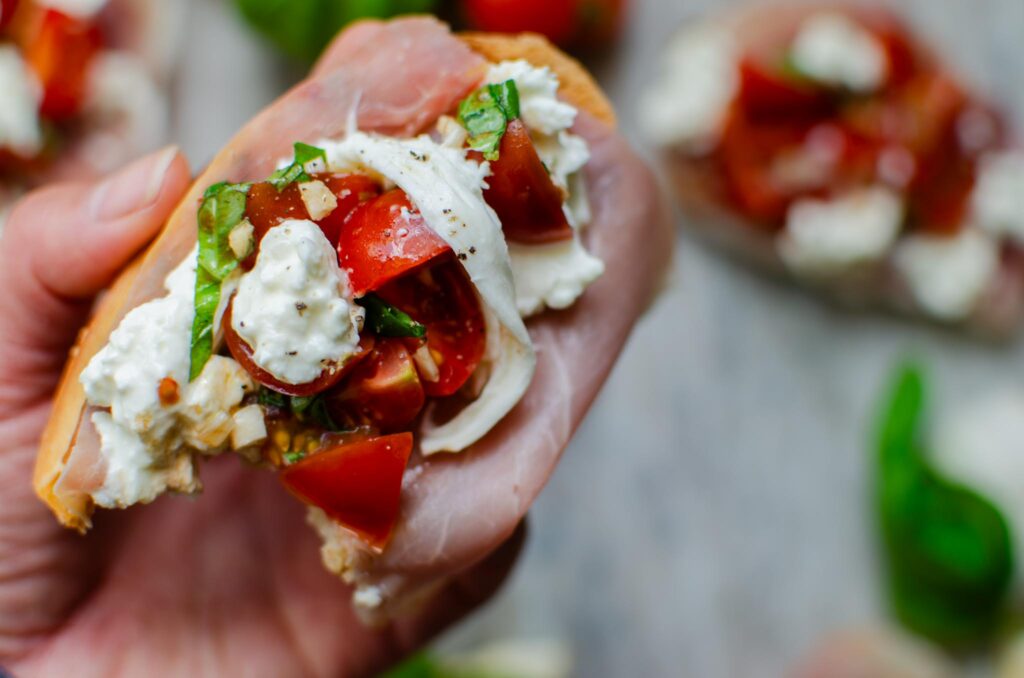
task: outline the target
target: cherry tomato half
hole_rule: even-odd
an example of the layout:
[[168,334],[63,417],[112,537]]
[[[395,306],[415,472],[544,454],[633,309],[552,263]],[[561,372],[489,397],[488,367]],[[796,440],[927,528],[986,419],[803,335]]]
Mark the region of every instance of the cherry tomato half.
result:
[[39,112],[45,118],[56,121],[66,120],[79,112],[85,99],[88,72],[93,59],[101,47],[101,36],[97,26],[88,21],[71,17],[56,10],[46,10],[41,15],[24,48],[25,59],[35,73],[43,87],[43,98]]
[[378,339],[372,352],[335,388],[325,395],[325,403],[333,421],[347,429],[367,425],[384,432],[401,430],[413,422],[424,406],[425,395],[413,358],[402,339]]
[[394,189],[359,206],[341,228],[338,242],[339,264],[348,273],[350,286],[354,295],[359,297],[416,268],[451,249],[426,223],[422,216],[413,206],[404,192],[399,189]]
[[506,237],[511,241],[527,243],[544,243],[572,238],[573,232],[562,209],[563,197],[561,191],[556,187],[539,157],[524,124],[518,119],[510,122],[501,141],[498,159],[492,162],[485,198],[500,219]]
[[739,101],[742,108],[750,118],[767,118],[779,116],[790,117],[820,116],[828,113],[833,106],[829,93],[824,89],[792,77],[788,77],[779,70],[769,68],[749,56],[741,60],[739,70],[740,78]]
[[437,364],[440,376],[436,382],[422,381],[426,395],[436,397],[452,395],[462,387],[479,364],[485,350],[485,327],[483,315],[475,290],[465,271],[452,254],[448,254],[439,262],[427,268],[394,281],[376,291],[381,298],[405,312],[418,322],[426,326],[427,347]]
[[543,35],[556,44],[565,45],[573,40],[577,27],[577,0],[465,0],[463,7],[466,20],[470,27],[479,30],[506,33],[533,32]]
[[366,438],[324,450],[284,468],[280,473],[281,481],[288,490],[304,502],[322,509],[329,517],[355,533],[378,552],[383,550],[391,536],[399,515],[402,479],[413,445],[413,435],[407,432],[385,436]]
[[318,222],[320,227],[333,246],[337,247],[342,226],[361,203],[366,202],[380,195],[380,188],[376,181],[365,175],[353,174],[345,175],[315,175],[313,178],[324,182],[334,195],[337,200],[337,206],[329,215]]
[[370,353],[374,344],[374,338],[368,335],[360,338],[359,351],[347,359],[340,365],[336,365],[324,370],[318,378],[310,382],[302,384],[291,384],[278,379],[258,365],[253,358],[253,350],[245,340],[236,333],[231,324],[233,299],[226,308],[222,321],[225,342],[231,354],[255,381],[275,391],[289,396],[309,397],[325,391],[339,382],[357,364]]

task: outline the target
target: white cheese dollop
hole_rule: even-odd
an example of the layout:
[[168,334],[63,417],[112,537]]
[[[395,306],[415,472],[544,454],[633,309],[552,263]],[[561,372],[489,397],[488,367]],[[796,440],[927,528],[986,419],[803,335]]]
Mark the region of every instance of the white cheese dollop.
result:
[[0,147],[9,149],[18,155],[29,157],[36,155],[42,148],[43,141],[38,112],[42,94],[41,88],[37,80],[14,46],[8,45],[0,45],[0,132]]
[[289,384],[304,384],[314,380],[332,366],[337,365],[357,352],[363,309],[352,302],[346,279],[338,264],[337,254],[319,227],[309,220],[288,220],[269,230],[261,241],[255,267],[241,277],[234,300],[231,319],[233,329],[252,348],[254,362],[278,379]]
[[[246,372],[232,359],[214,355],[194,383],[188,383],[196,262],[195,250],[169,275],[166,283],[167,295],[132,309],[111,334],[107,344],[95,355],[79,377],[89,405],[110,410],[93,413],[92,422],[100,438],[100,453],[108,470],[102,487],[92,495],[98,506],[121,507],[140,502],[148,502],[166,490],[193,491],[199,486],[194,474],[194,452],[210,454],[222,451],[232,430],[231,415],[248,392],[256,388]],[[173,380],[177,397],[170,402],[160,402],[159,389],[165,379]]]
[[423,216],[427,225],[452,248],[475,286],[484,306],[485,316],[495,321],[488,324],[486,361],[491,365],[490,379],[478,397],[447,423],[425,431],[421,441],[423,454],[465,449],[484,435],[518,403],[532,379],[535,363],[533,348],[525,326],[517,311],[510,259],[499,221],[482,196],[487,166],[469,160],[464,150],[440,145],[425,135],[409,139],[400,139],[353,131],[339,141],[326,140],[317,144],[326,150],[329,168],[334,171],[365,171],[393,183],[404,191]]
[[777,246],[781,258],[794,272],[813,275],[820,275],[841,272],[856,264],[881,259],[897,238],[903,218],[903,204],[896,193],[884,186],[856,190],[832,200],[802,199],[790,206],[784,232],[778,237]]
[[713,23],[702,23],[689,27],[675,36],[668,45],[658,78],[640,100],[639,110],[641,126],[652,141],[662,145],[681,144],[693,154],[706,153],[717,143],[728,109],[737,93],[739,85],[739,48],[734,37],[726,27]]
[[999,270],[999,247],[994,239],[974,228],[966,227],[952,237],[912,235],[900,242],[894,254],[894,262],[921,308],[934,317],[944,320],[959,320],[969,316]]
[[803,22],[793,42],[791,57],[796,68],[809,77],[826,84],[845,88],[855,92],[871,92],[884,85],[888,75],[888,58],[884,45],[869,31],[849,17],[837,12],[826,12],[813,15]]
[[525,316],[543,311],[545,307],[560,309],[571,306],[587,287],[604,272],[604,263],[587,252],[581,241],[579,232],[590,219],[589,203],[582,171],[591,156],[585,139],[569,132],[577,115],[576,108],[557,99],[559,84],[557,76],[547,67],[536,67],[524,60],[501,62],[492,66],[485,78],[486,83],[499,83],[511,79],[515,81],[520,98],[521,118],[527,128],[539,156],[550,172],[552,180],[567,194],[562,208],[575,232],[572,240],[542,245],[509,244],[519,312]]
[[1024,151],[1011,150],[987,155],[982,158],[979,174],[972,195],[972,206],[974,222],[979,226],[992,234],[1008,236],[1024,246]]
[[97,14],[108,4],[109,0],[34,0],[35,4],[54,9],[68,15],[79,18],[89,18]]
[[996,391],[981,399],[960,402],[958,407],[937,422],[932,452],[933,463],[944,475],[961,483],[977,492],[995,504],[1007,521],[1016,552],[1017,582],[1018,589],[1024,584],[1024,543],[1024,451],[1021,446],[1024,439],[1024,393],[1014,390]]

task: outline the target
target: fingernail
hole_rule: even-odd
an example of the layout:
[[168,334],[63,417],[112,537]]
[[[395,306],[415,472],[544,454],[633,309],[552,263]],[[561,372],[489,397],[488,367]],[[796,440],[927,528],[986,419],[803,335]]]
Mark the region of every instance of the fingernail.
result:
[[101,220],[112,220],[124,217],[150,207],[158,197],[168,170],[179,151],[176,146],[171,146],[139,159],[107,178],[95,189],[92,199],[92,215]]

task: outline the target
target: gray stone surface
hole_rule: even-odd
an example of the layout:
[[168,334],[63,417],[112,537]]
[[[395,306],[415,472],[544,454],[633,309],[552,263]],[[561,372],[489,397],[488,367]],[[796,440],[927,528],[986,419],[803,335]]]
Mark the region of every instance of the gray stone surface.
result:
[[[670,287],[635,333],[612,378],[531,514],[531,543],[510,585],[491,607],[444,641],[455,647],[504,636],[556,636],[572,644],[582,676],[779,676],[827,630],[882,619],[868,503],[868,428],[878,394],[894,361],[909,352],[925,359],[932,368],[940,409],[1020,377],[1021,346],[996,348],[890,318],[839,313],[784,285],[765,281],[679,235],[679,254]],[[279,92],[291,75],[236,23],[221,1],[193,0],[184,63],[177,84],[176,135],[198,168],[255,111]],[[967,73],[1024,114],[1024,0],[914,0],[897,4]],[[685,18],[732,3],[703,0],[633,0],[634,16],[616,58],[598,68],[619,109],[624,127],[633,138],[634,102],[666,37]]]

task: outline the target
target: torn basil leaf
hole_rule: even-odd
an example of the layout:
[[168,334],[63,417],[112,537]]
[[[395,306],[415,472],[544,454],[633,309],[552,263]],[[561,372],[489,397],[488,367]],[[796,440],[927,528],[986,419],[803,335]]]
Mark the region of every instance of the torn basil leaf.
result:
[[268,407],[274,407],[282,410],[289,407],[289,398],[285,395],[261,385],[257,395],[258,403],[263,406]]
[[239,263],[229,245],[229,234],[245,217],[246,200],[250,185],[221,182],[211,186],[206,190],[198,212],[198,252],[194,304],[195,308],[190,345],[190,382],[198,376],[213,352],[214,320],[220,301],[222,283],[237,267]]
[[289,165],[276,171],[268,178],[268,182],[274,186],[279,192],[292,183],[311,180],[306,171],[306,164],[320,158],[326,166],[326,153],[323,149],[297,141],[294,145],[294,155],[293,162]]
[[468,144],[471,149],[482,152],[486,160],[493,161],[499,157],[500,142],[510,121],[519,117],[519,95],[514,81],[510,79],[502,83],[485,85],[471,94],[459,104],[457,119],[469,134]]
[[322,395],[307,397],[291,397],[291,410],[300,420],[313,423],[328,431],[334,432],[344,430],[334,422],[327,409],[326,404]]
[[376,295],[369,293],[356,301],[366,310],[365,323],[377,336],[386,337],[408,337],[421,338],[425,336],[426,330],[425,326],[415,321],[408,315],[397,308],[389,304]]
[[908,364],[900,369],[879,429],[876,489],[877,510],[885,548],[890,604],[901,622],[909,629],[953,648],[965,648],[985,641],[1000,623],[1014,568],[1014,556],[1007,523],[996,507],[981,495],[941,475],[928,461],[922,432],[925,407],[924,376],[918,367]]

